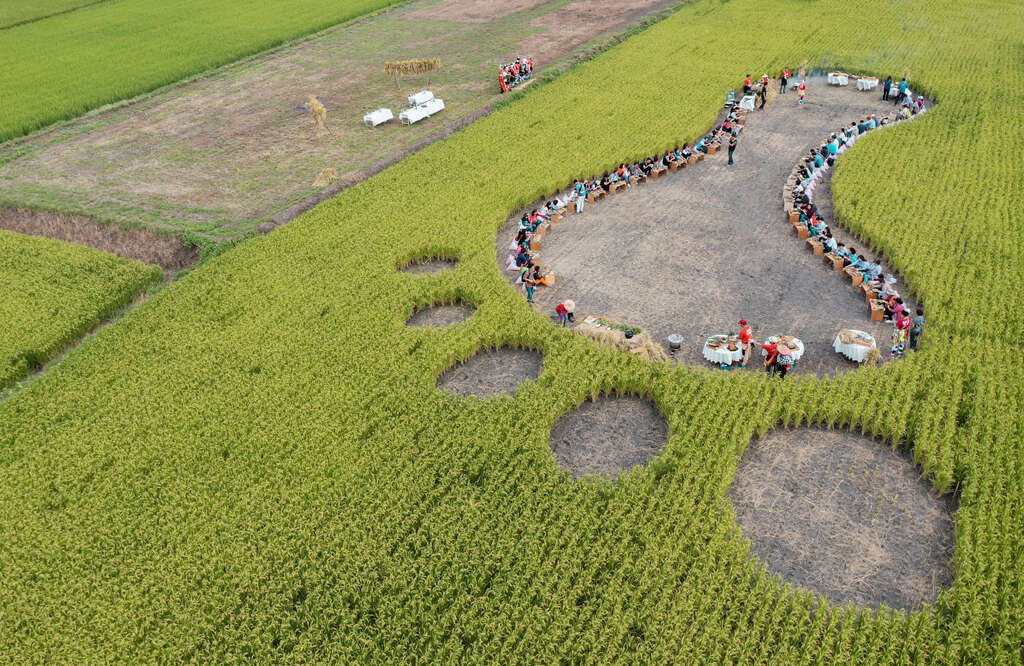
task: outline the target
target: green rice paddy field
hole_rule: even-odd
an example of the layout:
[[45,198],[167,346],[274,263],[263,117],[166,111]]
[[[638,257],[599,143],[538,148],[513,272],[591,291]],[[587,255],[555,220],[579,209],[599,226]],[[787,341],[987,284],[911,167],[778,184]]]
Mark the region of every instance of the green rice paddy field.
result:
[[[0,29],[0,89],[3,93],[3,113],[0,117],[0,141],[22,135],[52,123],[73,118],[97,107],[127,99],[389,5],[396,0],[296,0],[211,2],[204,0],[110,0],[94,3],[53,0],[42,3],[27,3],[17,0],[0,8]],[[58,13],[79,5],[82,9]]]
[[[1024,325],[1022,221],[1024,207],[1023,4],[1000,1],[906,0],[703,0],[279,228],[213,260],[166,288],[0,404],[0,653],[16,661],[188,661],[782,663],[1021,663],[1024,620],[1024,356],[1016,339]],[[827,378],[768,383],[762,375],[710,372],[682,365],[650,364],[557,329],[509,287],[494,264],[494,233],[510,211],[584,174],[698,136],[745,72],[773,72],[806,60],[812,68],[908,76],[939,105],[919,120],[863,137],[841,162],[832,187],[843,225],[886,255],[930,313],[923,349],[904,361]],[[774,576],[751,555],[725,494],[744,449],[756,434],[801,423],[861,431],[903,446],[936,489],[959,489],[953,586],[914,612],[837,607]],[[650,396],[668,421],[669,442],[656,459],[617,478],[574,480],[556,465],[547,443],[551,424],[587,398],[607,394]],[[434,388],[441,372],[482,349],[506,345],[542,351],[544,370],[510,397],[460,399]],[[467,322],[443,329],[405,328],[413,307],[457,299],[477,307]],[[408,259],[456,256],[454,271],[415,276],[395,270]]]

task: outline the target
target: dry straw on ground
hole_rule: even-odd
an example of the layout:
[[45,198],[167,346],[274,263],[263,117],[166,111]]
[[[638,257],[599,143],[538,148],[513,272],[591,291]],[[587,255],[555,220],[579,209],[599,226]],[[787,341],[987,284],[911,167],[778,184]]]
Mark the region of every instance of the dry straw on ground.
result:
[[441,64],[440,58],[432,58],[428,59],[420,59],[401,61],[384,62],[386,74],[395,77],[396,81],[402,76],[413,75],[439,71]]
[[317,188],[323,187],[338,180],[338,172],[333,168],[323,168],[311,186]]
[[635,329],[631,337],[626,337],[624,330],[613,328],[588,320],[584,320],[575,327],[576,332],[592,339],[602,345],[633,353],[645,360],[654,361],[668,360],[668,357],[661,346],[653,342],[646,331]]
[[327,129],[326,126],[326,110],[323,104],[314,96],[310,95],[304,105],[306,109],[310,111],[314,122],[314,133],[316,134]]

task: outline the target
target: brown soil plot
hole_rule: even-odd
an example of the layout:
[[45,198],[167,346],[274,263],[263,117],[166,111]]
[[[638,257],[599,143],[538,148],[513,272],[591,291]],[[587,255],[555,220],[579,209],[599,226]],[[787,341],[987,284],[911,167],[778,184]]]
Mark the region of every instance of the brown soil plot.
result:
[[804,429],[771,431],[761,440],[751,442],[738,465],[728,495],[744,535],[751,541],[753,552],[784,580],[819,592],[835,604],[850,602],[862,606],[913,609],[934,601],[938,592],[952,584],[953,518],[955,499],[936,496],[904,452],[893,450],[889,445],[851,432]]

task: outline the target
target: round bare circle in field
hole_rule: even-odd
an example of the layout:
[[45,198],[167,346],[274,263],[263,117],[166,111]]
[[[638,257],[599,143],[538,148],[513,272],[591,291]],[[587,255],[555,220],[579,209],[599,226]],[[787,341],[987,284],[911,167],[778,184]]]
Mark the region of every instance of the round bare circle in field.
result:
[[557,463],[569,471],[574,479],[589,475],[605,475],[614,479],[621,472],[638,465],[644,465],[661,451],[667,440],[667,424],[656,407],[648,401],[637,397],[617,397],[587,401],[558,420],[552,428],[549,443]]
[[455,268],[457,261],[449,258],[432,258],[421,260],[415,260],[407,264],[400,269],[404,272],[417,275],[437,273],[443,271],[453,270]]
[[437,388],[464,396],[487,397],[502,393],[512,395],[523,381],[537,378],[541,371],[543,358],[539,353],[529,350],[502,348],[497,350],[483,351],[443,373],[437,382]]
[[443,327],[463,322],[473,314],[474,310],[463,305],[436,305],[425,308],[415,310],[413,314],[406,322],[406,326],[429,327]]
[[819,592],[833,603],[914,610],[935,600],[938,592],[951,584],[954,535],[952,514],[956,503],[955,497],[935,495],[905,452],[853,432],[802,428],[793,430],[776,430],[750,443],[740,461],[728,494],[739,524],[754,553],[785,581]]

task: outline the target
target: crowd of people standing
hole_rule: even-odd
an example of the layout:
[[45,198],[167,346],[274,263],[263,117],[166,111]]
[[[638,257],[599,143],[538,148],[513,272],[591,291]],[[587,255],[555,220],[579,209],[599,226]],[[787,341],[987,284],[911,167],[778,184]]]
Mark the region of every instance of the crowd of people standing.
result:
[[503,66],[499,69],[498,82],[499,92],[503,93],[533,77],[534,67],[534,63],[530,58],[517,57],[514,61]]

